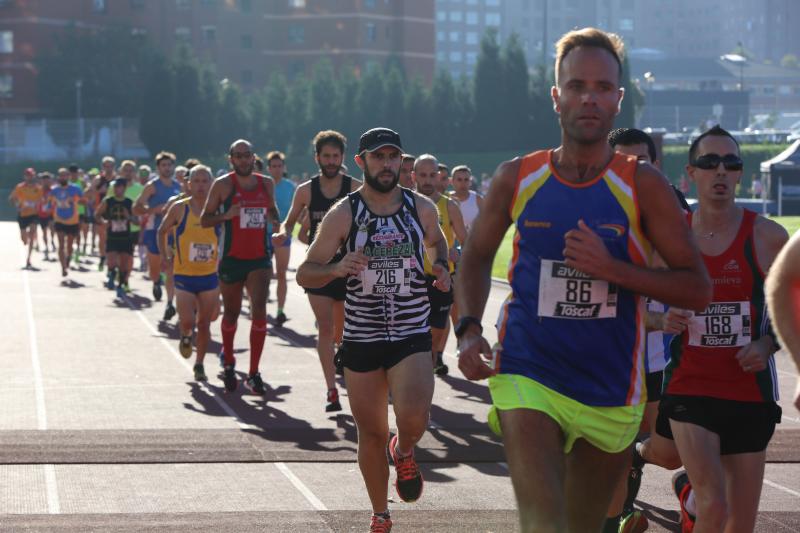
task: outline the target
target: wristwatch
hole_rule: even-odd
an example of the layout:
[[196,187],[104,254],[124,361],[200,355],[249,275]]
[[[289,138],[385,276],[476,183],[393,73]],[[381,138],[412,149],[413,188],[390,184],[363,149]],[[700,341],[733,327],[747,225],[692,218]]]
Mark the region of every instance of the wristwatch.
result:
[[458,337],[462,336],[470,325],[476,325],[479,329],[482,334],[483,329],[481,323],[481,322],[478,318],[470,316],[462,316],[458,321],[454,329],[455,336]]

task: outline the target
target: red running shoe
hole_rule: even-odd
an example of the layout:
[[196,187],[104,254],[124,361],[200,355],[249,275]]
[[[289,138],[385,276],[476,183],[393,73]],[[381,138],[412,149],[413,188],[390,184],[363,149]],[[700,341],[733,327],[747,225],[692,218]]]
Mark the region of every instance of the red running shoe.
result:
[[406,456],[399,456],[396,450],[397,440],[397,434],[390,439],[389,448],[390,455],[395,467],[397,477],[395,485],[398,494],[403,501],[408,502],[413,502],[420,498],[423,488],[423,477],[414,458],[413,452]]
[[681,533],[692,533],[696,517],[687,511],[685,505],[691,490],[691,484],[686,471],[679,471],[672,477],[672,483],[674,491],[679,501],[680,512]]
[[370,533],[390,533],[392,526],[391,518],[373,514],[371,518]]

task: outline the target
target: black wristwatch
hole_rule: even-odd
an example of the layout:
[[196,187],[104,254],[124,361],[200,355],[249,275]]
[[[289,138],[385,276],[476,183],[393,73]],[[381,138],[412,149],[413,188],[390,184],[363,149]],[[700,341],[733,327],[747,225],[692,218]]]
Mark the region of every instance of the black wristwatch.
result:
[[438,264],[442,266],[445,270],[445,271],[449,271],[449,263],[447,259],[439,258],[434,262],[434,264]]
[[454,331],[456,337],[460,337],[466,332],[467,328],[471,325],[476,325],[480,329],[481,335],[483,330],[480,320],[474,317],[470,316],[462,316],[458,321],[455,326]]

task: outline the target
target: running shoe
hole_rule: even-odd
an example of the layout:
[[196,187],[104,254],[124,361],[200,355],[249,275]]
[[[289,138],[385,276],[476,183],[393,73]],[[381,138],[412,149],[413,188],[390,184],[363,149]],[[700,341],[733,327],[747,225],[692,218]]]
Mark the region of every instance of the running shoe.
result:
[[205,373],[203,363],[198,363],[193,366],[194,377],[195,381],[207,381],[208,379]]
[[377,515],[373,514],[371,518],[370,533],[390,533],[392,528],[392,521],[388,516],[384,517],[385,516]]
[[395,485],[398,494],[403,501],[408,502],[414,502],[421,496],[423,489],[423,477],[415,460],[413,452],[406,456],[400,456],[396,449],[398,437],[395,434],[390,441],[389,446],[389,452],[396,471],[397,478]]
[[179,342],[179,351],[182,357],[186,359],[190,358],[192,354],[192,335],[182,335]]
[[103,270],[106,258],[103,256],[101,256],[98,265],[98,270],[101,271]]
[[233,392],[237,389],[238,381],[235,371],[235,365],[225,365],[223,368],[223,380],[226,392]]
[[49,254],[47,248],[45,248],[44,253],[44,259],[45,261],[49,261]]
[[692,533],[696,518],[685,509],[686,501],[691,491],[691,484],[687,472],[683,469],[672,476],[672,484],[674,492],[679,500],[681,533]]
[[336,388],[328,389],[327,398],[327,403],[325,409],[326,412],[334,412],[341,411],[342,407],[339,398],[338,391]]
[[114,290],[115,288],[114,275],[110,272],[105,285],[108,290]]
[[122,285],[123,291],[126,293],[124,294],[129,294],[132,292],[128,284],[126,283]]
[[649,525],[647,518],[641,511],[636,510],[631,513],[626,515],[621,521],[619,527],[619,533],[643,533],[648,529]]
[[118,286],[116,290],[116,297],[122,299],[126,296],[126,294],[123,287],[122,286]]
[[623,504],[623,515],[628,515],[634,512],[634,502],[638,495],[640,489],[643,472],[644,460],[638,452],[636,447],[640,441],[637,440],[634,444],[632,452],[633,456],[632,465],[629,471],[627,479],[627,491],[625,500]]
[[153,296],[156,301],[160,301],[162,297],[163,293],[160,283],[154,283],[153,285],[152,292]]
[[283,325],[288,319],[284,313],[283,312],[279,312],[276,317],[275,322],[277,327],[282,327]]
[[225,355],[224,348],[225,347],[221,348],[218,355],[220,367],[224,369],[225,363],[224,364],[225,359]]
[[442,355],[437,353],[437,358],[436,363],[434,367],[434,374],[439,376],[443,376],[449,374],[449,369],[447,365],[443,361]]
[[265,386],[259,372],[251,375],[245,380],[244,384],[246,389],[252,393],[262,395],[266,393]]
[[68,273],[67,269],[66,269],[62,267],[62,277],[67,277]]
[[172,319],[176,314],[176,309],[172,303],[168,303],[165,310],[163,318],[164,321],[168,321]]

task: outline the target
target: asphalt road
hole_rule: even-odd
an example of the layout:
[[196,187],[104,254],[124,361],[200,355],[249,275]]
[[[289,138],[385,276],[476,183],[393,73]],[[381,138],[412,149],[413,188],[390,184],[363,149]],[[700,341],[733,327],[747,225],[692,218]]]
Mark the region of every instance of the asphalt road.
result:
[[[4,386],[0,390],[0,531],[365,531],[370,508],[355,459],[357,433],[342,389],[343,413],[324,413],[325,387],[316,353],[314,319],[302,290],[291,279],[286,314],[291,318],[281,330],[271,327],[260,369],[269,387],[265,398],[222,391],[216,358],[210,355],[205,365],[211,381],[201,385],[192,381],[191,363],[178,355],[175,323],[162,323],[163,303],[150,301],[150,285],[138,271],[132,277],[132,297],[121,301],[103,287],[96,257],[84,262],[62,282],[57,262],[46,262],[35,252],[34,270],[23,270],[23,251],[15,223],[0,223],[0,291],[3,295],[0,335],[8,348],[0,353]],[[466,382],[457,370],[452,338],[446,356],[451,376],[437,380],[431,424],[417,454],[426,480],[424,497],[416,504],[405,504],[389,489],[395,532],[504,532],[517,530],[514,498],[501,447],[485,426],[489,395],[484,383]],[[757,531],[800,531],[800,414],[788,404],[796,373],[785,354],[778,354],[784,418],[770,450]],[[647,466],[639,503],[648,512],[652,531],[676,531],[677,504],[670,487],[671,472]],[[494,284],[485,316],[494,317],[507,289],[503,284]],[[249,325],[246,317],[241,317],[235,348],[245,362]],[[218,349],[219,322],[212,326],[213,350]],[[302,258],[303,247],[294,245],[293,265]]]

